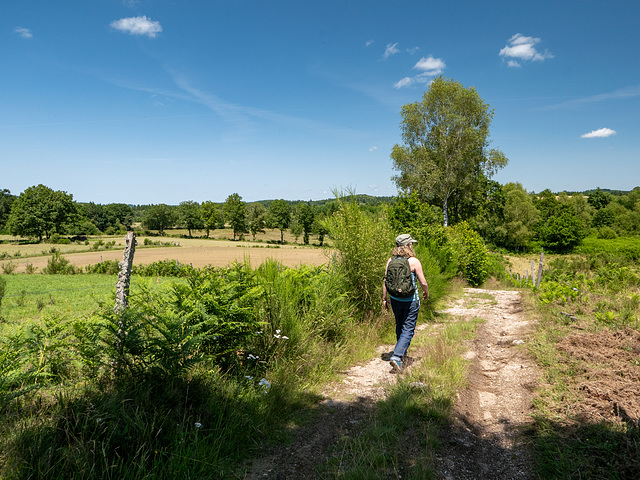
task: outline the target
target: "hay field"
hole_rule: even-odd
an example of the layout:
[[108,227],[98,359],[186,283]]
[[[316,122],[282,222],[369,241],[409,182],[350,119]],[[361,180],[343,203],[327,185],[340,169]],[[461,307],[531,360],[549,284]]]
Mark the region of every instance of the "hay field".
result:
[[[190,264],[195,267],[214,266],[226,266],[234,262],[243,262],[247,259],[252,266],[257,266],[269,258],[274,259],[286,266],[294,267],[304,264],[318,266],[328,262],[332,250],[315,247],[298,245],[273,245],[243,241],[237,241],[175,238],[165,237],[148,237],[153,242],[176,244],[169,246],[144,246],[145,236],[137,237],[138,243],[134,256],[134,264],[148,264],[161,260],[176,260],[184,264]],[[103,241],[116,240],[116,245],[108,250],[85,251],[90,248],[82,245],[24,245],[16,246],[4,244],[0,246],[0,251],[18,250],[21,256],[0,261],[0,265],[11,262],[16,266],[14,273],[26,273],[27,262],[36,268],[36,273],[41,272],[47,265],[50,255],[43,255],[43,251],[53,247],[59,248],[63,256],[75,266],[82,267],[108,260],[122,261],[124,245],[124,238],[116,237],[103,237]]]

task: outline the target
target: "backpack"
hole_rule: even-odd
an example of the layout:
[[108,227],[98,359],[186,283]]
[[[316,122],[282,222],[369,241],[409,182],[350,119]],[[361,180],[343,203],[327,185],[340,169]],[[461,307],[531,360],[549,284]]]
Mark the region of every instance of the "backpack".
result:
[[387,267],[387,272],[385,278],[385,285],[389,294],[394,297],[401,298],[408,298],[414,295],[416,290],[413,280],[408,258],[404,257],[392,257]]

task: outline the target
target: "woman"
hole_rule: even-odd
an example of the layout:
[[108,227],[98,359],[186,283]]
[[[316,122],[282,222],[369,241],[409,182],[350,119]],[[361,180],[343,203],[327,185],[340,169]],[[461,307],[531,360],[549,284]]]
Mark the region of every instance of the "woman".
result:
[[415,331],[420,304],[420,299],[417,287],[418,282],[423,290],[423,300],[427,299],[429,295],[427,282],[424,275],[421,263],[415,256],[413,244],[418,242],[408,234],[401,234],[396,239],[396,246],[391,257],[387,262],[385,269],[385,277],[392,257],[404,257],[408,260],[415,292],[411,297],[405,298],[392,296],[388,293],[386,284],[383,280],[383,308],[388,308],[387,296],[389,298],[396,321],[396,333],[397,343],[389,362],[396,373],[401,373],[404,367],[403,361]]

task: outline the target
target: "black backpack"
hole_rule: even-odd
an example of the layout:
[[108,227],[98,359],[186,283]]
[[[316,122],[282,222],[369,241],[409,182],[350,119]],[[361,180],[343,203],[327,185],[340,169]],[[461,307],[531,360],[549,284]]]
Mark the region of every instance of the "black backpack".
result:
[[388,292],[391,296],[399,298],[408,298],[414,295],[416,290],[412,277],[410,266],[407,257],[395,257],[394,255],[391,259],[387,267],[387,272],[385,278],[385,284]]

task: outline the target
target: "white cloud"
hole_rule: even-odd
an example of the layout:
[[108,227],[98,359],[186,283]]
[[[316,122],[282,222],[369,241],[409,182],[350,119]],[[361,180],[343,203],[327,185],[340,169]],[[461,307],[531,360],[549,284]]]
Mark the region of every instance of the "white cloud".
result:
[[543,52],[538,51],[536,46],[541,40],[540,38],[530,37],[518,33],[510,38],[506,46],[500,50],[499,55],[508,59],[508,66],[517,68],[521,66],[520,62],[529,61],[543,61],[554,57],[551,53],[546,50]]
[[374,40],[369,40],[365,42],[365,46],[368,47],[374,43]]
[[617,132],[614,130],[607,128],[600,128],[602,129],[595,130],[585,134],[581,135],[581,138],[605,138],[616,134]]
[[399,89],[404,87],[409,86],[413,83],[412,79],[409,77],[404,77],[404,78],[400,80],[394,84],[394,88]]
[[30,29],[21,27],[16,27],[14,31],[20,36],[23,38],[29,39],[33,37],[33,36]]
[[422,58],[414,65],[413,69],[418,70],[422,72],[412,77],[405,77],[394,84],[394,88],[398,89],[410,86],[416,84],[428,84],[434,76],[440,75],[446,67],[445,62],[441,59],[431,56]]
[[371,147],[370,147],[369,151],[372,152],[378,149],[378,147],[377,146],[373,146]]
[[145,35],[152,38],[162,31],[162,27],[158,21],[153,21],[145,16],[141,16],[137,17],[130,17],[111,22],[111,27],[117,30],[134,35]]
[[440,75],[446,66],[445,62],[439,58],[435,58],[432,56],[424,57],[419,60],[413,68],[418,70],[422,70],[425,75],[434,76]]
[[383,59],[386,59],[392,55],[393,55],[399,52],[398,47],[397,49],[398,42],[397,42],[393,44],[387,44],[385,51],[383,55]]

